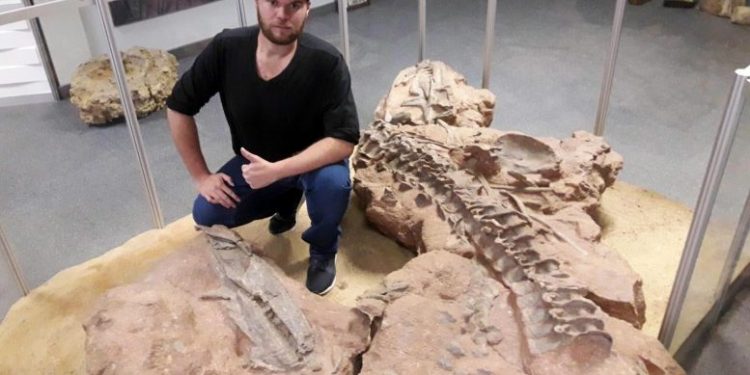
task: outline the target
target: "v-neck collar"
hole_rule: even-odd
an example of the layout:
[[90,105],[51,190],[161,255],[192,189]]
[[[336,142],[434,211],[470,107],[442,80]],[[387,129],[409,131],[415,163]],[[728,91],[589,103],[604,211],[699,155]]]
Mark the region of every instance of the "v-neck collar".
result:
[[263,79],[260,75],[258,69],[257,59],[258,39],[261,32],[260,27],[258,26],[255,33],[251,33],[252,47],[252,65],[254,74],[258,81],[264,84],[270,84],[282,80],[292,72],[295,67],[299,57],[302,46],[300,42],[302,36],[301,34],[297,41],[297,46],[290,61],[284,69],[280,73],[268,80]]

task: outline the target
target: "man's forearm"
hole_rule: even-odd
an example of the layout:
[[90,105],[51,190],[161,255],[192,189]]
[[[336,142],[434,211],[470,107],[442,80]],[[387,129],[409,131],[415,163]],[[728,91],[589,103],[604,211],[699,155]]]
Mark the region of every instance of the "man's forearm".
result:
[[352,154],[354,147],[352,143],[335,138],[327,137],[313,144],[299,154],[277,162],[278,170],[281,178],[302,174],[342,160],[348,157]]
[[193,117],[189,116],[167,109],[167,116],[173,140],[180,155],[185,165],[193,180],[197,182],[210,174],[203,155],[201,151],[200,146],[196,123]]

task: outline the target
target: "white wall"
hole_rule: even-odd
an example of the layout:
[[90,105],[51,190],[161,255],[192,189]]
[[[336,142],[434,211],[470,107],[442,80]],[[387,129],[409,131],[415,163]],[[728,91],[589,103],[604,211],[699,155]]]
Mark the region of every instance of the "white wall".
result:
[[[115,40],[119,49],[123,50],[136,45],[151,48],[170,50],[210,38],[225,28],[237,27],[239,23],[236,0],[221,0],[200,6],[158,17],[118,27],[114,29]],[[41,20],[42,25],[49,47],[51,56],[61,85],[69,84],[73,73],[76,67],[93,56],[107,53],[107,46],[98,13],[95,6],[90,6]],[[254,0],[246,0],[245,4],[247,12],[248,24],[255,24],[256,20]],[[312,7],[328,4],[335,0],[311,0]]]
[[[33,33],[27,21],[20,21],[8,24],[0,25],[0,106],[9,106],[37,102],[46,102],[53,101],[47,75],[40,59]],[[0,12],[20,8],[24,6],[21,0],[0,0]]]
[[[43,33],[45,37],[50,55],[61,85],[69,83],[73,72],[77,65],[89,58],[91,55],[79,13],[77,9],[67,9],[60,11],[54,15],[41,17],[39,19]],[[51,1],[49,0],[39,0],[37,4]]]

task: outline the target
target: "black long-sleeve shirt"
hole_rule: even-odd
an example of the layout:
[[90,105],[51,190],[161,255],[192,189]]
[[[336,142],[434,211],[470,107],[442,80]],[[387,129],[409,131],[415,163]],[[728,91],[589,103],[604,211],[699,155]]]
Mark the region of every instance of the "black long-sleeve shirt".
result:
[[333,137],[357,144],[359,139],[359,126],[356,108],[351,89],[350,75],[345,61],[339,52],[330,44],[304,32],[298,40],[298,47],[290,63],[279,75],[268,81],[261,79],[257,73],[256,58],[258,27],[225,29],[215,37],[196,59],[193,65],[177,82],[167,102],[169,108],[180,113],[191,116],[195,115],[215,93],[219,92],[226,119],[230,128],[234,152],[239,155],[239,148],[243,147],[269,161],[277,161],[294,155],[322,138]]

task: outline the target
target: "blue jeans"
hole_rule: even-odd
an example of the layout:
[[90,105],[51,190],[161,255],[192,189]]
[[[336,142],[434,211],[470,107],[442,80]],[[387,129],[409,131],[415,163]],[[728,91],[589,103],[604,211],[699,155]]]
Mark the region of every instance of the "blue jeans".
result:
[[218,204],[209,203],[201,194],[196,197],[193,208],[193,216],[196,223],[205,226],[220,224],[231,228],[243,225],[255,220],[269,217],[276,213],[288,218],[295,215],[303,194],[306,199],[311,225],[302,235],[302,239],[310,244],[310,256],[318,258],[327,258],[336,254],[339,239],[341,232],[340,225],[348,205],[351,189],[348,161],[344,160],[300,175],[282,179],[264,188],[252,189],[243,178],[241,168],[246,161],[242,156],[235,156],[220,168],[219,172],[226,174],[231,178],[234,184],[233,190],[241,199],[235,208],[226,208]]

